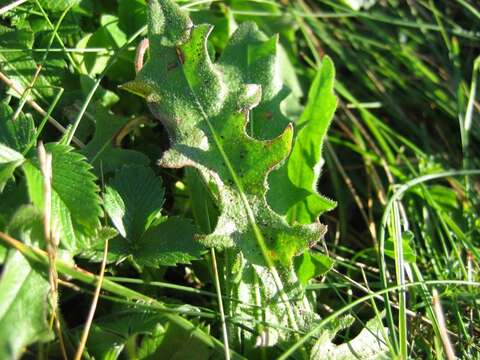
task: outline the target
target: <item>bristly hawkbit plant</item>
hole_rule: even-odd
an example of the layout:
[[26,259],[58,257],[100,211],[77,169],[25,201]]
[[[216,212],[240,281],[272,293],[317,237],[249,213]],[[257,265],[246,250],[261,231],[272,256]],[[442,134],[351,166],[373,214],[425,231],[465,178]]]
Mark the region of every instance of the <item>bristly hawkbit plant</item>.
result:
[[[261,330],[259,337],[252,337],[248,331],[232,333],[234,340],[251,338],[251,345],[271,346],[292,339],[316,317],[312,301],[305,296],[294,268],[294,257],[303,253],[320,240],[326,232],[326,226],[318,222],[318,214],[333,207],[334,203],[319,196],[315,189],[320,158],[320,145],[337,104],[333,92],[333,64],[326,57],[321,75],[326,78],[327,88],[321,88],[322,104],[328,108],[308,109],[299,125],[305,127],[298,134],[306,139],[306,144],[315,147],[306,173],[295,161],[300,161],[301,151],[313,151],[307,147],[294,147],[292,161],[286,161],[292,149],[293,137],[293,124],[280,112],[280,104],[286,94],[281,84],[276,56],[278,38],[266,38],[253,23],[244,23],[234,33],[218,61],[212,62],[208,49],[208,36],[212,29],[210,25],[194,25],[188,17],[170,0],[150,1],[149,24],[149,59],[138,74],[136,79],[124,85],[124,89],[145,97],[152,111],[169,132],[171,146],[158,162],[161,166],[169,168],[196,167],[213,193],[220,213],[212,233],[198,235],[198,239],[206,246],[230,250],[226,273],[235,274],[227,279],[229,295],[239,300],[230,305],[229,313],[251,331]],[[273,178],[290,187],[284,190],[274,187],[277,192],[297,190],[293,197],[280,196],[275,202],[285,213],[296,208],[307,209],[312,203],[311,220],[307,223],[303,215],[301,224],[295,216],[286,217],[274,211],[266,199],[268,174],[282,166],[287,170],[278,172]],[[322,122],[309,126],[309,115]],[[313,116],[314,111],[325,112],[324,116]],[[314,201],[319,199],[324,200],[319,205]]]

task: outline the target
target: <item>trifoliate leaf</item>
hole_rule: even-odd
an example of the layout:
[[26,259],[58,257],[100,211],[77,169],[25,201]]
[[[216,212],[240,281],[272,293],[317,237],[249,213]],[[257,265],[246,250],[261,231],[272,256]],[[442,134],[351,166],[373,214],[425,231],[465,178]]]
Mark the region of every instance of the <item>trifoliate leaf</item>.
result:
[[147,165],[150,161],[146,155],[134,150],[124,149],[114,146],[114,140],[116,136],[128,123],[128,118],[122,117],[111,113],[101,106],[97,105],[95,108],[95,132],[91,140],[81,152],[87,157],[98,173],[103,172],[101,173],[105,174],[118,169],[122,166],[130,164]]
[[[160,211],[164,201],[164,190],[161,179],[155,175],[151,169],[144,166],[123,166],[115,175],[107,187],[105,195],[105,210],[122,237],[118,237],[111,241],[109,252],[109,261],[119,261],[129,256],[138,264],[144,266],[175,265],[179,263],[187,263],[199,257],[202,246],[194,238],[195,227],[188,221],[180,218],[161,219]],[[86,254],[92,258],[98,258],[91,254]]]
[[[225,54],[234,53],[239,61],[235,62],[229,56],[215,64],[211,61],[207,49],[207,38],[212,28],[207,25],[192,26],[190,19],[173,3],[166,1],[151,1],[149,21],[150,60],[141,70],[136,80],[126,84],[124,88],[145,97],[155,115],[163,122],[171,137],[171,147],[160,160],[160,165],[170,168],[189,166],[197,167],[207,182],[214,182],[218,190],[218,207],[221,212],[216,227],[212,233],[203,237],[203,244],[222,248],[235,246],[240,249],[249,260],[258,263],[264,263],[252,226],[258,227],[265,238],[272,257],[288,264],[293,256],[321,238],[326,230],[325,226],[317,222],[306,225],[289,225],[283,217],[272,211],[265,199],[267,174],[289,155],[292,139],[292,127],[287,125],[275,139],[259,140],[248,135],[246,131],[249,113],[262,99],[261,86],[244,83],[244,78],[234,79],[235,75],[242,73],[248,53],[241,56],[235,50],[236,42],[247,41],[252,37],[241,35],[258,32],[252,23],[243,24],[225,50]],[[254,59],[269,51],[276,39],[253,45],[250,56]],[[245,81],[255,80],[245,76]]]
[[162,182],[160,178],[156,176],[150,168],[143,166],[123,166],[115,175],[107,187],[104,199],[104,204],[106,211],[120,234],[129,241],[134,241],[141,238],[144,233],[150,226],[153,221],[159,214],[164,201],[164,190]]
[[268,193],[268,203],[279,213],[286,214],[290,223],[298,222],[307,224],[317,220],[319,215],[336,207],[335,202],[320,195],[316,188],[323,161],[321,156],[322,144],[336,108],[337,100],[333,92],[334,77],[335,73],[333,64],[329,57],[324,57],[321,67],[310,89],[307,104],[297,124],[299,129],[295,141],[292,152],[286,164],[279,169],[271,173],[269,180],[270,189]]
[[[99,203],[98,187],[95,183],[95,177],[91,172],[91,167],[83,156],[75,151],[69,146],[57,144],[47,144],[45,147],[47,152],[52,154],[52,223],[54,228],[60,232],[60,241],[63,247],[75,253],[89,246],[90,237],[94,235],[100,224],[99,217],[102,213]],[[37,157],[32,157],[23,166],[26,177],[29,195],[31,200],[38,208],[43,209],[44,200],[43,189],[43,180]]]
[[11,251],[4,266],[0,282],[0,359],[19,359],[27,345],[46,338],[49,334],[49,328],[47,320],[47,310],[48,306],[47,297],[49,290],[49,284],[47,279],[35,269],[30,264],[18,251]]

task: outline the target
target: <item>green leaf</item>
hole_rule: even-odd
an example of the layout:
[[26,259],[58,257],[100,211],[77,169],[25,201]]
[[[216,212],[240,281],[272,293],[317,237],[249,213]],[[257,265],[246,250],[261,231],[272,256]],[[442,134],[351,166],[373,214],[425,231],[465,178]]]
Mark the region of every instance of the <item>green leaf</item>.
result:
[[80,0],[39,0],[39,2],[44,9],[53,12],[59,12],[63,11],[69,7],[69,6],[77,4]]
[[325,255],[315,252],[309,251],[305,251],[301,257],[296,258],[296,272],[300,282],[304,286],[308,285],[309,280],[315,277],[324,275],[332,268],[335,262],[329,257]]
[[[194,238],[195,226],[185,219],[177,217],[171,217],[158,224],[152,226],[145,232],[141,238],[128,240],[122,237],[117,237],[109,242],[108,262],[120,262],[130,257],[138,266],[149,266],[153,267],[164,266],[174,266],[181,263],[188,264],[193,260],[197,260],[201,256],[201,252],[203,248]],[[83,252],[82,255],[92,261],[101,261],[102,258],[103,246],[100,242],[96,247]]]
[[195,227],[185,219],[174,217],[161,220],[160,211],[164,201],[164,189],[161,181],[150,168],[143,166],[123,166],[115,175],[107,187],[105,195],[105,210],[122,237],[117,237],[110,243],[109,256],[109,261],[120,261],[129,256],[138,264],[144,266],[175,265],[179,263],[187,263],[199,257],[202,247],[194,238]]
[[156,349],[154,353],[148,359],[156,359],[160,358],[165,359],[185,359],[198,360],[215,358],[213,350],[209,347],[190,336],[181,327],[169,322],[165,328],[161,343]]
[[164,190],[162,182],[160,178],[156,176],[150,168],[143,166],[125,166],[118,170],[106,189],[104,206],[106,211],[117,229],[121,235],[130,241],[141,238],[144,233],[150,226],[156,217],[158,217],[164,201]]
[[[91,172],[91,167],[83,156],[75,151],[69,146],[57,144],[47,144],[45,147],[47,152],[52,154],[52,221],[60,233],[61,245],[74,253],[89,246],[91,241],[90,237],[94,235],[100,224],[99,217],[102,213],[99,203],[98,187],[95,183],[95,177]],[[26,177],[29,195],[31,200],[39,209],[43,209],[44,200],[43,189],[43,179],[37,158],[33,157],[26,162],[23,167]]]
[[130,164],[144,165],[148,165],[150,161],[147,156],[137,151],[115,147],[113,143],[115,136],[128,124],[128,118],[118,116],[110,112],[97,104],[95,108],[95,132],[91,140],[81,152],[90,160],[97,173],[101,172],[105,174],[118,169],[122,166]]
[[176,217],[172,217],[163,222],[150,228],[142,237],[138,243],[134,254],[134,258],[139,264],[149,266],[169,265],[174,266],[180,263],[187,264],[191,261],[199,258],[203,247],[194,239],[195,227],[188,221],[182,218]]
[[268,194],[268,201],[275,210],[282,214],[286,214],[290,223],[310,223],[316,221],[321,214],[332,209],[336,206],[335,202],[320,195],[316,189],[323,161],[321,157],[322,144],[336,108],[337,100],[333,90],[335,73],[333,64],[329,57],[324,57],[321,67],[310,89],[306,107],[297,123],[299,129],[292,152],[286,164],[278,170],[271,173],[269,180],[270,190]]
[[188,187],[193,215],[200,232],[207,234],[210,233],[218,218],[218,211],[215,207],[213,198],[207,184],[205,184],[203,179],[196,169],[191,168],[187,168],[185,172],[185,179]]
[[[212,190],[219,213],[218,220],[211,234],[197,235],[204,245],[220,248],[232,248],[232,263],[226,272],[232,277],[228,295],[239,300],[230,306],[231,313],[241,317],[247,327],[256,328],[255,322],[260,315],[268,324],[276,324],[266,329],[269,347],[289,339],[291,332],[282,330],[291,326],[287,313],[292,311],[297,325],[304,328],[315,318],[314,302],[304,294],[293,269],[293,258],[321,239],[327,228],[316,219],[308,224],[288,224],[286,217],[272,210],[266,200],[268,174],[287,159],[291,149],[294,127],[281,111],[281,103],[289,93],[282,85],[277,62],[277,37],[266,38],[253,23],[243,23],[232,36],[218,61],[212,62],[208,49],[208,38],[212,27],[208,25],[192,25],[191,21],[171,0],[150,1],[149,24],[149,59],[137,76],[136,80],[125,84],[124,88],[145,98],[153,113],[164,125],[170,136],[170,149],[165,152],[159,162],[161,166],[169,168],[195,167]],[[254,347],[257,340],[253,334],[236,329],[231,340]],[[281,289],[268,264],[274,260],[284,283]],[[258,310],[247,308],[242,304],[256,304],[259,300],[259,282],[261,286],[262,315]],[[292,302],[288,304],[277,300],[285,291]]]
[[[225,56],[216,65],[211,61],[207,49],[207,38],[212,28],[207,25],[192,26],[189,18],[170,1],[155,1],[150,3],[149,31],[150,49],[150,59],[144,66],[134,81],[124,85],[125,89],[145,97],[155,115],[163,122],[171,137],[171,148],[164,153],[159,165],[170,168],[193,166],[198,169],[207,182],[213,182],[218,190],[218,206],[221,213],[213,233],[202,237],[203,244],[222,248],[234,246],[242,250],[243,254],[256,263],[264,263],[252,227],[253,220],[265,238],[273,258],[280,259],[285,263],[290,262],[293,255],[304,250],[309,244],[317,242],[325,233],[325,226],[317,222],[306,225],[289,225],[283,217],[272,211],[265,199],[267,174],[288,156],[292,139],[292,126],[287,126],[275,139],[261,140],[250,137],[245,131],[250,110],[256,106],[262,98],[261,87],[244,82],[252,79],[246,76],[244,80],[235,78],[250,63],[243,61],[248,54],[240,54],[234,49],[245,49],[244,45],[239,46],[243,41],[248,43],[258,30],[253,23],[243,24],[233,36],[225,51]],[[253,62],[265,52],[269,53],[276,42],[275,38],[262,44],[254,43],[251,49],[250,58]],[[284,119],[269,119],[273,124]],[[263,36],[255,35],[260,43]]]
[[2,192],[8,180],[13,177],[14,170],[24,162],[24,158],[22,154],[0,143],[0,192]]
[[0,192],[0,212],[6,225],[11,218],[21,205],[29,203],[28,193],[25,181],[20,181],[7,183],[2,192]]
[[19,359],[26,346],[40,340],[45,340],[49,333],[49,327],[47,321],[47,297],[49,290],[49,284],[46,278],[30,265],[30,263],[17,251],[11,251],[6,261],[0,281],[0,359]]
[[34,139],[35,129],[32,117],[22,113],[14,120],[12,119],[13,111],[6,103],[0,102],[0,192],[3,190],[8,180],[13,177],[14,170],[23,163],[24,159],[22,153],[26,151]]
[[21,153],[22,153],[33,143],[35,132],[35,126],[31,116],[20,113],[18,117],[12,121],[13,111],[7,104],[0,102],[0,144],[3,144]]
[[142,27],[146,24],[147,18],[147,7],[145,1],[141,0],[118,0],[118,7],[119,25],[123,32],[130,36],[132,35]]
[[376,317],[368,321],[366,325],[356,337],[348,342],[338,345],[332,342],[335,336],[339,331],[344,329],[351,325],[354,319],[349,316],[333,322],[322,334],[314,346],[310,358],[312,360],[355,360],[359,359],[378,360],[392,359],[392,356],[388,351],[387,342],[388,340],[383,337],[388,334],[388,328],[383,326],[381,318]]
[[[100,17],[100,28],[93,33],[85,36],[77,43],[77,48],[110,48],[119,49],[127,40],[125,33],[119,28],[118,18],[112,15],[105,14]],[[82,71],[92,77],[101,73],[105,69],[112,54],[108,53],[104,54],[88,53],[79,53],[74,56],[81,65]]]
[[[119,96],[114,92],[110,90],[105,89],[100,86],[98,86],[91,103],[95,103],[97,100],[104,108],[109,108],[119,101]],[[84,97],[87,97],[90,91],[95,83],[94,79],[88,75],[84,74],[79,75],[80,80],[80,84]]]
[[[416,260],[416,255],[414,250],[411,246],[411,242],[412,244],[414,239],[414,234],[409,231],[405,231],[402,235],[403,259],[408,263],[414,263]],[[385,255],[395,260],[395,244],[393,238],[388,238],[385,242]]]
[[90,355],[97,359],[117,359],[122,352],[130,338],[140,335],[150,335],[155,333],[159,329],[164,332],[162,324],[165,322],[161,314],[137,309],[130,309],[120,309],[106,316],[96,319],[92,326],[87,344],[87,348]]
[[[37,64],[28,51],[19,51],[11,52],[1,50],[6,49],[21,49],[28,50],[32,49],[34,42],[34,33],[27,30],[13,30],[0,25],[0,67],[3,73],[21,89],[27,89],[31,83],[33,74],[35,74],[37,68]],[[30,94],[31,97],[42,99],[53,96],[58,91],[51,86],[59,83],[59,81],[64,72],[65,64],[63,60],[59,62],[49,62],[49,66],[45,66],[40,73]],[[14,96],[19,97],[18,93],[11,90],[8,91]]]

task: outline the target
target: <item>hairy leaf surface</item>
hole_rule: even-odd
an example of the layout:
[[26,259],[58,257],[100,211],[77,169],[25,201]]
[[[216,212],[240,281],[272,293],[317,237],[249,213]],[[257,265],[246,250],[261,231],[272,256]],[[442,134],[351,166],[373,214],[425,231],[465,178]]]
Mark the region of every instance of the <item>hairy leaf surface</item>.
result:
[[297,122],[298,132],[291,154],[286,164],[276,171],[272,172],[269,182],[271,188],[268,194],[268,201],[276,211],[282,214],[286,214],[290,223],[310,223],[318,218],[323,213],[332,209],[336,206],[335,202],[319,194],[316,188],[323,161],[321,154],[324,139],[337,105],[337,100],[333,90],[335,73],[333,64],[330,58],[324,57],[321,67],[310,89],[307,104],[301,116]]
[[[135,80],[124,85],[125,89],[145,97],[153,113],[164,125],[170,134],[170,149],[164,153],[159,162],[161,166],[169,168],[196,167],[213,194],[219,213],[218,220],[210,233],[197,235],[204,245],[223,249],[228,248],[233,260],[226,271],[232,274],[228,295],[239,300],[228,309],[230,315],[241,319],[242,323],[259,331],[256,324],[261,320],[273,325],[257,338],[235,326],[232,330],[232,343],[244,339],[253,347],[255,343],[271,346],[288,339],[292,333],[279,328],[306,328],[316,317],[313,306],[313,299],[303,293],[293,266],[293,258],[320,240],[327,228],[316,219],[304,224],[287,222],[286,216],[273,211],[266,199],[268,187],[267,178],[272,171],[286,161],[290,153],[293,139],[293,125],[280,109],[289,92],[282,84],[277,58],[278,37],[267,38],[253,23],[243,23],[231,37],[218,61],[213,63],[208,50],[208,37],[212,29],[210,25],[193,25],[190,20],[171,0],[150,1],[149,24],[149,60],[143,67]],[[245,304],[256,304],[262,311],[250,306]],[[315,178],[308,185],[311,192]]]
[[[123,87],[145,97],[155,115],[164,123],[171,136],[171,147],[160,160],[160,165],[171,168],[190,166],[198,168],[206,180],[216,184],[220,214],[216,227],[212,233],[202,237],[203,244],[222,248],[236,246],[251,262],[264,264],[261,253],[256,241],[252,226],[257,225],[265,239],[272,258],[280,260],[286,264],[290,263],[293,256],[321,238],[326,227],[317,222],[306,225],[289,225],[285,218],[274,212],[267,203],[265,197],[268,173],[282,162],[289,154],[292,141],[292,126],[281,119],[270,119],[281,131],[277,137],[266,140],[260,140],[249,135],[246,131],[250,110],[259,104],[262,99],[262,88],[258,85],[252,84],[263,68],[256,61],[266,61],[268,70],[269,55],[277,39],[262,41],[263,37],[253,23],[244,23],[233,36],[218,64],[213,63],[207,51],[207,39],[212,27],[208,25],[193,26],[189,18],[170,1],[152,1],[150,7],[149,29],[150,51],[150,61],[143,67],[136,80],[127,84]],[[270,89],[266,85],[264,99],[276,99],[279,90],[273,79],[269,79]],[[248,75],[249,70],[256,67],[252,63],[259,67]],[[260,75],[269,77],[268,73]]]

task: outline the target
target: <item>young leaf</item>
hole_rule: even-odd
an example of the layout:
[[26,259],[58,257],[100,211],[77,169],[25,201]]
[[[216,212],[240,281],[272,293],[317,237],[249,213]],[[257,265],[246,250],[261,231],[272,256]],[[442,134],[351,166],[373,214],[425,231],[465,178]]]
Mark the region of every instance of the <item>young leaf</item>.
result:
[[[403,257],[404,261],[408,263],[415,263],[416,259],[416,254],[414,250],[411,246],[412,242],[413,244],[414,237],[413,233],[409,231],[405,231],[402,235]],[[385,255],[393,259],[396,259],[395,252],[395,244],[393,238],[388,238],[385,243]]]
[[301,284],[305,286],[308,284],[309,280],[317,276],[321,276],[328,272],[332,268],[334,264],[334,260],[327,256],[317,252],[305,251],[301,257],[296,258],[296,272],[298,277]]
[[298,222],[307,224],[317,220],[321,214],[332,209],[336,206],[335,202],[318,194],[316,188],[323,160],[321,156],[322,144],[336,108],[337,100],[333,90],[335,72],[333,64],[329,57],[324,57],[321,67],[310,89],[306,107],[297,123],[299,130],[290,156],[286,164],[279,169],[271,173],[269,180],[270,189],[268,193],[268,201],[272,208],[282,214],[286,214],[290,223]]
[[[125,89],[145,97],[155,115],[163,122],[171,136],[171,147],[163,156],[159,163],[164,167],[177,168],[188,166],[195,166],[207,181],[215,183],[218,190],[218,205],[221,212],[216,227],[212,233],[204,236],[202,240],[204,244],[221,248],[236,246],[252,262],[264,264],[255,233],[259,229],[266,241],[272,257],[289,265],[293,256],[319,240],[325,232],[325,226],[317,222],[306,225],[289,225],[283,217],[272,211],[265,199],[267,187],[266,179],[269,172],[286,158],[290,150],[292,139],[292,127],[288,126],[275,139],[259,140],[251,137],[245,131],[250,110],[258,104],[262,97],[260,86],[232,80],[235,74],[242,73],[243,57],[237,56],[238,62],[221,61],[215,65],[211,60],[207,50],[207,38],[212,28],[207,25],[192,26],[190,19],[172,2],[167,0],[150,2],[149,24],[150,60],[142,69],[135,80],[124,85]],[[237,33],[258,31],[252,23],[246,23],[241,26]],[[235,46],[234,42],[228,44],[225,53],[229,54],[230,46]],[[268,49],[268,41],[264,46]]]
[[[259,341],[263,344],[266,337],[269,346],[287,340],[293,333],[281,329],[305,327],[316,318],[313,300],[305,295],[294,272],[292,258],[321,239],[327,228],[316,219],[308,224],[288,223],[286,217],[273,211],[266,200],[268,174],[285,160],[290,153],[294,128],[280,110],[280,105],[287,93],[281,84],[275,59],[277,38],[268,39],[251,23],[243,23],[232,36],[218,62],[213,64],[208,51],[207,38],[212,28],[208,25],[193,26],[190,20],[171,0],[150,1],[149,24],[149,60],[140,71],[135,81],[125,84],[124,88],[145,98],[155,116],[164,124],[170,135],[170,149],[164,153],[159,163],[167,168],[196,167],[212,190],[220,214],[215,227],[210,234],[198,236],[205,245],[221,248],[233,248],[233,260],[226,271],[233,276],[228,295],[239,300],[230,306],[230,313],[241,317],[244,325],[254,327],[258,319],[277,325],[264,330],[266,334],[259,339],[237,328],[232,331],[234,342],[242,338],[252,346]],[[248,308],[243,305],[259,303],[263,311]]]
[[0,281],[0,359],[18,359],[27,345],[45,338],[49,335],[49,328],[47,320],[47,297],[49,290],[49,284],[47,279],[35,269],[30,264],[18,251],[11,251],[6,261]]
[[[53,225],[60,232],[61,244],[67,249],[75,253],[89,246],[90,238],[100,225],[99,218],[102,212],[99,203],[98,188],[95,182],[95,176],[90,172],[91,167],[82,155],[76,152],[69,146],[57,144],[46,144],[46,151],[52,154],[52,213]],[[43,196],[43,181],[37,157],[33,157],[26,162],[23,167],[26,177],[29,195],[31,200],[38,208],[43,209],[44,200]]]

